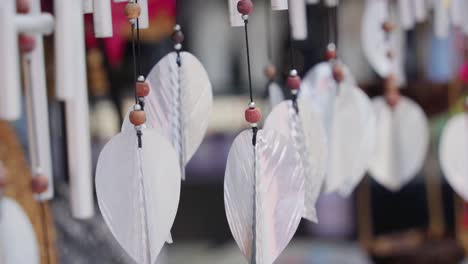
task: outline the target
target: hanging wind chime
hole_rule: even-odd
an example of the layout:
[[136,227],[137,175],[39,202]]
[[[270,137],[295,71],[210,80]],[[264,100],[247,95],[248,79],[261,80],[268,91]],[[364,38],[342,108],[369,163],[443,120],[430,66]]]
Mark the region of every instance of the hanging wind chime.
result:
[[[264,128],[275,130],[279,132],[290,140],[299,156],[297,157],[303,168],[303,175],[305,182],[304,217],[309,220],[314,222],[318,222],[315,205],[320,193],[326,170],[327,160],[327,155],[326,134],[320,117],[311,106],[302,100],[298,100],[297,96],[301,85],[301,80],[295,67],[294,58],[292,29],[290,36],[291,50],[290,54],[291,58],[291,68],[289,76],[287,79],[287,87],[291,90],[292,96],[292,100],[283,101],[274,108],[268,116],[265,122]],[[291,27],[296,26],[291,23]],[[305,2],[303,8],[305,11]]]
[[327,46],[326,57],[327,61],[318,64],[307,73],[302,84],[299,98],[307,102],[312,102],[313,109],[318,112],[324,123],[328,141],[328,163],[324,186],[324,192],[337,192],[344,196],[348,196],[360,182],[368,168],[368,162],[371,157],[375,141],[375,118],[369,98],[361,89],[356,86],[356,82],[347,68],[338,58],[337,44],[338,28],[338,6],[329,6],[328,11],[329,24],[327,29],[329,42]]
[[273,130],[259,129],[258,124],[261,119],[261,113],[254,102],[252,88],[248,28],[249,16],[253,10],[253,3],[249,0],[242,0],[237,3],[238,16],[243,20],[245,33],[250,102],[245,112],[245,119],[251,125],[251,129],[241,132],[234,141],[229,152],[226,168],[224,187],[224,197],[226,213],[231,231],[239,247],[249,263],[270,264],[274,262],[292,238],[303,215],[304,199],[304,184],[303,169],[293,145],[288,138]]
[[373,105],[377,118],[377,145],[368,170],[375,180],[390,190],[397,191],[414,177],[422,167],[424,163],[429,143],[429,134],[427,120],[423,111],[417,104],[408,98],[401,95],[399,86],[404,80],[403,54],[401,50],[402,46],[396,45],[393,34],[395,26],[390,19],[391,5],[387,0],[381,1],[369,0],[366,4],[366,12],[364,16],[363,27],[363,40],[370,42],[366,48],[375,48],[378,44],[381,50],[375,51],[364,50],[371,63],[377,70],[385,80],[385,96],[372,99]]
[[[129,1],[125,8],[125,12],[131,26],[132,38],[132,48],[134,61],[135,105],[128,115],[128,122],[132,124],[132,129],[124,129],[110,140],[103,149],[99,158],[96,171],[96,188],[99,206],[104,218],[112,233],[122,247],[137,263],[146,264],[151,264],[155,262],[165,242],[170,235],[170,231],[176,215],[180,196],[181,172],[178,154],[170,142],[156,128],[147,126],[147,109],[151,109],[151,101],[146,99],[162,87],[149,85],[143,76],[139,75],[140,68],[139,63],[140,56],[137,56],[137,45],[139,48],[139,17],[142,9],[137,1]],[[172,119],[177,119],[176,112],[172,109],[178,106],[170,103],[165,113]],[[172,101],[174,100],[171,94],[167,99]]]

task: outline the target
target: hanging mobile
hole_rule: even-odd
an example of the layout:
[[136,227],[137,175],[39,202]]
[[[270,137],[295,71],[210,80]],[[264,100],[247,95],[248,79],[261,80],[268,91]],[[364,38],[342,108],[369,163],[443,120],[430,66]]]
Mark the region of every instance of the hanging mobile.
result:
[[[245,120],[251,124],[251,129],[241,132],[234,141],[229,152],[226,168],[224,187],[224,197],[226,214],[231,231],[242,252],[250,263],[269,264],[273,263],[291,240],[298,226],[303,213],[304,199],[304,184],[303,169],[300,162],[297,158],[297,153],[288,138],[273,130],[258,130],[258,123],[261,119],[261,111],[256,107],[253,97],[251,77],[248,29],[248,18],[253,9],[253,3],[249,0],[242,0],[238,2],[237,9],[244,22],[247,53],[247,60],[249,83],[250,102],[245,114]],[[280,225],[276,223],[284,223]]]
[[139,69],[135,42],[135,29],[139,33],[138,18],[141,10],[139,4],[134,1],[129,1],[125,9],[132,31],[132,48],[134,61],[135,91],[135,104],[128,117],[129,122],[133,125],[133,129],[124,130],[110,140],[103,149],[99,158],[96,171],[96,189],[99,205],[105,221],[121,246],[138,264],[151,264],[155,262],[169,234],[174,221],[178,206],[180,194],[180,172],[177,154],[169,141],[154,129],[145,127],[146,117],[146,110],[151,103],[145,102],[144,97],[150,93],[149,86],[145,85],[143,76],[137,77]]
[[291,51],[290,53],[292,68],[287,79],[287,86],[291,91],[293,99],[282,102],[275,107],[268,116],[265,122],[264,128],[276,130],[291,140],[295,149],[299,154],[298,158],[304,170],[302,175],[305,179],[304,217],[309,220],[314,222],[318,222],[315,205],[320,193],[326,170],[327,160],[327,152],[326,135],[321,118],[314,110],[311,106],[302,100],[298,100],[297,96],[301,84],[301,80],[295,67],[294,58],[292,34],[290,34]]
[[369,97],[357,86],[354,79],[344,64],[338,60],[337,43],[338,6],[328,7],[329,20],[328,31],[328,42],[326,54],[327,61],[317,65],[307,73],[302,84],[299,98],[312,104],[314,110],[318,112],[323,120],[328,140],[328,164],[324,187],[324,192],[337,192],[344,196],[349,195],[359,183],[368,168],[368,162],[371,157],[374,146],[375,118]]
[[385,36],[386,43],[384,51],[391,66],[391,70],[385,78],[384,97],[377,97],[372,100],[375,113],[377,117],[377,131],[376,136],[379,143],[376,147],[369,169],[371,176],[378,182],[390,190],[397,191],[412,179],[423,166],[427,152],[429,143],[429,135],[427,119],[421,107],[408,98],[401,95],[398,83],[396,72],[403,72],[402,65],[392,60],[396,59],[394,54],[400,54],[392,44],[391,35],[395,28],[394,24],[390,20],[390,6],[388,2],[386,6],[387,11],[385,20],[381,23],[380,30]]

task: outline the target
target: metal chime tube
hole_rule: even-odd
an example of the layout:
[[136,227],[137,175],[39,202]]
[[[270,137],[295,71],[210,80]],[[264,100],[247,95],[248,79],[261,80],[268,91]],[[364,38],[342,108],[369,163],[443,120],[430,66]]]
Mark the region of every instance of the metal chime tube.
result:
[[307,22],[306,5],[305,0],[289,0],[289,16],[291,27],[291,37],[295,40],[306,40],[308,32],[307,31]]
[[271,4],[272,10],[287,10],[288,8],[288,0],[271,0]]
[[15,28],[16,0],[4,0],[0,6],[0,70],[0,119],[9,120],[15,120],[20,118],[21,112],[21,97],[20,86],[19,63],[18,45],[16,27]]
[[104,38],[113,36],[112,12],[111,4],[111,0],[93,0],[93,13],[94,28],[95,36],[99,38]]
[[[36,33],[34,36],[36,46],[34,50],[24,55],[23,60],[23,66],[25,70],[25,87],[26,107],[28,123],[28,141],[31,165],[33,172],[33,176],[43,175],[48,178],[48,188],[46,192],[39,195],[37,198],[41,200],[48,200],[53,198],[53,174],[51,153],[47,94],[43,42],[42,33]],[[31,0],[31,23],[25,23],[41,32],[49,33],[53,32],[53,19],[51,15],[34,16],[40,14],[41,10],[40,5],[40,0]],[[35,24],[33,18],[38,22]]]
[[93,0],[83,0],[83,11],[85,14],[89,14],[93,13],[94,8],[93,5]]

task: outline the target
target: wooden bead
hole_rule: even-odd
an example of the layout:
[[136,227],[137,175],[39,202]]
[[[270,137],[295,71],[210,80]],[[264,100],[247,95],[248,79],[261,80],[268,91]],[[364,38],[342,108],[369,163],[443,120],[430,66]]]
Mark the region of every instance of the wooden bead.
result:
[[32,52],[34,49],[36,45],[36,42],[34,37],[33,36],[25,35],[20,35],[18,40],[19,42],[19,47],[21,52],[26,52],[24,53]]
[[150,88],[148,83],[144,82],[137,82],[136,85],[136,93],[138,97],[144,97],[148,96],[149,92],[150,92]]
[[269,79],[272,80],[276,77],[277,71],[276,67],[273,65],[269,65],[265,67],[264,72],[265,76]]
[[18,13],[29,13],[30,9],[30,5],[29,0],[16,0],[17,4],[16,9]]
[[292,90],[296,90],[300,88],[301,84],[301,78],[298,76],[289,76],[287,79],[287,87],[291,89]]
[[237,9],[240,14],[245,15],[249,15],[253,10],[253,4],[251,0],[240,0],[237,4]]
[[135,19],[139,17],[141,12],[141,9],[138,3],[133,3],[129,2],[125,7],[125,14],[128,19]]
[[389,33],[393,31],[394,27],[393,23],[389,21],[385,21],[382,25],[382,29],[387,33]]
[[141,111],[134,111],[130,112],[129,119],[132,124],[136,126],[143,125],[146,121],[146,116],[145,112],[140,110]]
[[178,44],[183,42],[185,37],[184,36],[183,32],[181,31],[176,31],[172,34],[171,38],[173,42]]
[[385,100],[388,105],[392,108],[393,108],[397,105],[401,98],[401,95],[399,89],[396,87],[386,90],[385,95]]
[[344,79],[344,72],[342,66],[338,64],[336,64],[333,66],[332,73],[334,79],[337,83],[341,83]]
[[261,119],[262,117],[260,109],[256,108],[247,108],[245,111],[245,120],[250,123],[258,123]]
[[48,178],[44,176],[37,176],[32,179],[32,189],[33,193],[38,194],[45,193],[43,192],[47,191],[49,183],[48,182]]

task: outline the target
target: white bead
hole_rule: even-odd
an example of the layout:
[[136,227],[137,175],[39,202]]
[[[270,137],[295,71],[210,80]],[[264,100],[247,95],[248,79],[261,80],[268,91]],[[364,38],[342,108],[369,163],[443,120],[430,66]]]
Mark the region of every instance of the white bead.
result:
[[256,123],[252,123],[250,124],[252,128],[256,127],[259,125]]
[[249,16],[247,15],[242,15],[242,19],[244,20],[248,20]]
[[174,27],[174,31],[180,31],[181,30],[181,26],[178,24],[177,23]]
[[139,104],[135,104],[133,108],[135,110],[133,111],[138,111],[142,110],[141,105]]
[[298,74],[297,70],[296,69],[292,69],[290,72],[290,76],[297,76]]
[[129,19],[129,23],[132,25],[135,25],[137,20],[133,18],[131,19]]
[[182,49],[182,44],[178,43],[174,45],[174,49],[178,51]]
[[145,101],[145,97],[138,97],[138,101],[141,103],[144,103]]
[[293,95],[297,95],[298,93],[298,89],[292,89],[291,92]]
[[335,51],[336,49],[336,45],[333,43],[329,43],[327,46],[327,50],[330,51]]
[[250,109],[254,109],[256,106],[255,102],[250,102],[248,106]]
[[142,127],[141,125],[136,125],[138,126],[134,126],[135,130],[139,131],[140,129],[141,131]]
[[141,75],[139,76],[138,77],[137,81],[140,82],[144,82],[145,81],[145,77]]

